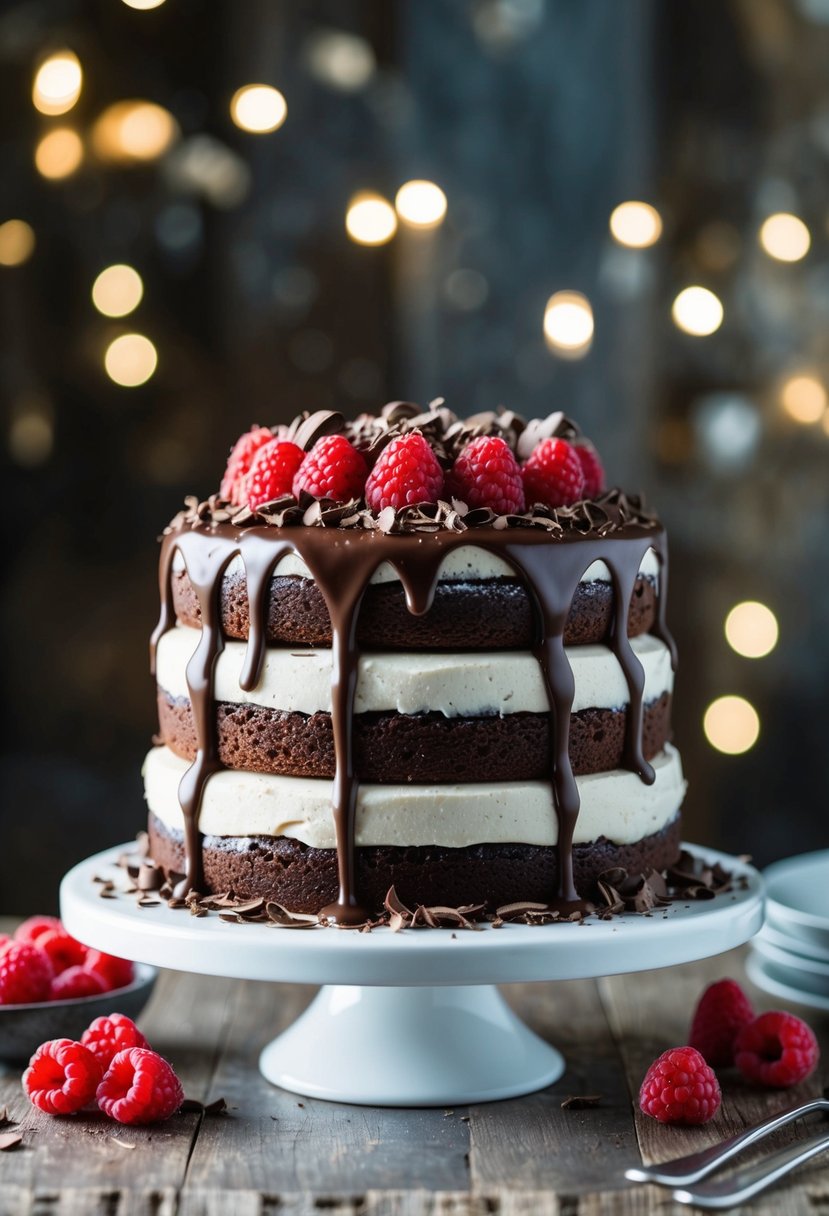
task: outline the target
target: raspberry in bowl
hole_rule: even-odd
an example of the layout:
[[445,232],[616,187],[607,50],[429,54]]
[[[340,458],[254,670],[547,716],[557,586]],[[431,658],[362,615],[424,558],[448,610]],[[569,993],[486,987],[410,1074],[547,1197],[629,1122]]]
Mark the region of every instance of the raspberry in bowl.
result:
[[0,938],[0,1060],[20,1061],[28,1058],[39,1044],[50,1039],[77,1038],[93,1019],[110,1014],[115,1008],[131,1017],[137,1017],[150,998],[157,975],[156,968],[116,958],[88,948],[67,934],[58,918],[37,916],[23,922],[12,937]]

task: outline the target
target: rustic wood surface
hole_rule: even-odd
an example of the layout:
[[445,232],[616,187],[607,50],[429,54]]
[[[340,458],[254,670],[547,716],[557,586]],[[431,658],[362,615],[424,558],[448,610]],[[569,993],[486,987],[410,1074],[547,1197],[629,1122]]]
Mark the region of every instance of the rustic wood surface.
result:
[[[224,1096],[230,1109],[224,1115],[181,1115],[154,1129],[121,1128],[97,1116],[51,1119],[30,1107],[20,1088],[20,1069],[0,1066],[0,1100],[24,1137],[20,1148],[0,1153],[0,1216],[321,1216],[650,1216],[685,1212],[660,1189],[624,1183],[624,1167],[639,1160],[659,1161],[706,1145],[822,1088],[823,1076],[814,1077],[797,1091],[778,1096],[755,1091],[728,1076],[719,1117],[702,1129],[665,1128],[638,1114],[632,1101],[648,1063],[664,1048],[685,1041],[689,1011],[705,983],[725,974],[743,978],[742,953],[736,952],[706,962],[625,977],[507,987],[507,998],[530,1025],[564,1051],[569,1068],[560,1083],[527,1098],[451,1110],[393,1110],[346,1106],[300,1098],[269,1086],[256,1071],[259,1048],[307,1005],[313,989],[164,973],[140,1024],[153,1044],[174,1062],[189,1096],[207,1102]],[[757,1216],[818,1216],[829,1211],[829,1163],[820,1158],[750,1207]],[[602,1094],[599,1107],[563,1110],[561,1103],[569,1094]],[[810,1015],[829,1058],[829,1020]],[[772,999],[755,992],[758,1008],[774,1008]],[[814,1128],[803,1127],[782,1137],[814,1135]]]

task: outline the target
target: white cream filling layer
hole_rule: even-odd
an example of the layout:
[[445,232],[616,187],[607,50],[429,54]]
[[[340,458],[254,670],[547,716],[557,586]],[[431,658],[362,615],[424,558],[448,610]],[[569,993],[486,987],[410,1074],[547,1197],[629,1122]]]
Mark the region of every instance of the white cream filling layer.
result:
[[[474,843],[522,843],[553,846],[558,839],[551,787],[545,782],[439,785],[364,785],[359,788],[356,824],[356,845],[415,846],[429,844],[460,848]],[[330,801],[332,782],[226,770],[212,775],[206,783],[198,827],[208,835],[245,836],[286,836],[319,848],[334,848],[336,844]],[[686,789],[678,751],[669,745],[653,762],[657,780],[648,787],[634,773],[618,770],[576,778],[582,803],[573,838],[577,844],[604,837],[618,844],[632,843],[664,828],[678,813]],[[190,764],[162,746],[149,752],[144,767],[145,794],[150,810],[168,827],[181,832],[184,823],[178,797],[179,782]]]
[[[355,712],[394,711],[401,713],[442,712],[445,716],[547,712],[549,704],[538,660],[528,652],[496,652],[441,653],[391,652],[362,654],[359,663]],[[214,699],[225,702],[254,704],[278,710],[308,714],[331,710],[331,650],[322,648],[303,651],[275,648],[267,649],[259,682],[251,692],[244,691],[239,684],[247,643],[229,641],[216,662]],[[587,708],[619,709],[629,702],[627,683],[615,655],[605,646],[589,645],[566,648],[575,679],[574,713]],[[161,637],[157,652],[157,683],[171,697],[189,697],[185,669],[201,637],[200,630],[178,625]],[[645,701],[654,700],[673,689],[673,673],[667,646],[651,634],[632,639],[632,646],[645,671]]]
[[[514,569],[504,560],[485,550],[470,544],[451,550],[447,555],[441,567],[440,581],[486,580],[507,577],[513,579],[517,577]],[[288,554],[280,562],[275,571],[278,575],[293,575],[311,579],[310,571],[303,560],[294,554]],[[609,569],[604,561],[596,561],[589,566],[581,577],[581,582],[599,581],[612,582]],[[640,573],[657,579],[659,571],[658,558],[653,550],[648,549],[640,566]],[[390,564],[384,562],[371,577],[371,583],[383,583],[399,581],[396,573]],[[244,562],[239,554],[227,566],[227,573],[244,573]],[[172,569],[180,571],[186,568],[181,552],[175,552]]]

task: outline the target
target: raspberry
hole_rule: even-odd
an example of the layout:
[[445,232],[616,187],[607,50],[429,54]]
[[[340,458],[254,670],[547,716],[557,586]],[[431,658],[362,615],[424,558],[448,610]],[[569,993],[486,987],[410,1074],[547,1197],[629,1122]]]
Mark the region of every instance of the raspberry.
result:
[[739,1030],[754,1019],[755,1015],[748,998],[736,982],[725,978],[707,987],[697,1005],[692,1022],[689,1039],[690,1044],[701,1054],[708,1064],[715,1068],[731,1066],[734,1062],[734,1042]]
[[580,462],[584,479],[584,498],[594,498],[603,491],[605,482],[604,470],[599,456],[594,447],[588,443],[575,444],[575,450]]
[[247,477],[255,457],[260,448],[272,441],[274,435],[270,429],[254,425],[249,431],[240,436],[232,448],[220,488],[220,496],[234,505],[241,505],[246,502],[247,488]]
[[97,1059],[103,1070],[108,1069],[114,1057],[119,1053],[132,1047],[149,1048],[149,1043],[131,1019],[121,1013],[114,1013],[106,1017],[100,1017],[94,1020],[82,1036],[81,1042]]
[[297,498],[303,490],[318,499],[327,498],[339,502],[346,502],[362,495],[368,471],[364,456],[342,435],[332,435],[321,438],[304,458],[293,480],[293,493]]
[[49,916],[33,916],[22,922],[15,931],[14,936],[15,940],[32,943],[37,941],[42,934],[51,931],[63,932],[63,925],[57,917]]
[[52,982],[49,999],[54,1001],[72,999],[100,995],[108,990],[105,980],[99,975],[90,971],[79,965],[74,965],[62,971]]
[[765,1012],[738,1031],[734,1047],[735,1064],[746,1079],[774,1088],[786,1088],[797,1084],[809,1076],[817,1065],[820,1053],[818,1043],[810,1027],[796,1016],[785,1012]]
[[106,985],[105,990],[109,991],[126,987],[134,981],[134,967],[132,962],[112,956],[96,950],[90,950],[86,956],[85,969],[99,976]]
[[91,1052],[79,1043],[68,1039],[57,1039],[42,1044],[32,1057],[22,1079],[23,1087],[33,1105],[50,1115],[66,1115],[81,1109],[93,1100],[103,1070]]
[[87,956],[87,948],[70,936],[62,928],[56,930],[52,929],[40,934],[37,940],[37,946],[47,954],[49,958],[56,976],[71,967],[83,967]]
[[126,1124],[144,1124],[164,1120],[176,1112],[184,1100],[181,1084],[169,1063],[156,1053],[148,1049],[133,1047],[121,1051],[116,1054],[97,1090],[97,1100],[100,1107],[109,1117]]
[[0,1005],[35,1003],[48,1000],[53,976],[52,966],[47,955],[35,945],[28,942],[12,941],[0,954]]
[[584,496],[585,482],[580,459],[573,447],[564,440],[556,438],[546,438],[536,448],[523,466],[522,471],[526,499],[529,504],[540,503],[552,507],[572,504]]
[[447,481],[452,494],[467,503],[470,508],[487,507],[499,514],[521,513],[525,507],[524,489],[520,469],[509,445],[499,436],[482,436],[469,443],[457,457]]
[[444,491],[444,473],[430,445],[421,433],[415,430],[392,440],[382,452],[369,477],[365,487],[366,502],[371,509],[378,512],[389,506],[399,509],[408,505],[437,501]]
[[273,440],[257,450],[247,480],[247,500],[249,507],[255,508],[282,496],[291,494],[294,478],[306,455],[301,448],[292,442]]
[[697,1050],[691,1047],[677,1047],[664,1052],[648,1069],[640,1090],[639,1103],[641,1111],[663,1123],[682,1124],[702,1124],[711,1119],[720,1106],[721,1097],[719,1084],[713,1071]]

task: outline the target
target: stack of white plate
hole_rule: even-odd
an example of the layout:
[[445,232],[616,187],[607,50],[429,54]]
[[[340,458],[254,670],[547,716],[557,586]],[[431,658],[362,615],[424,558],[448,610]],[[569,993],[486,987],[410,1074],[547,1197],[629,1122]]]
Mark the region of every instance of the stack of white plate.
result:
[[829,849],[791,858],[774,864],[764,871],[766,887],[766,918],[764,926],[752,942],[752,949],[747,968],[751,980],[760,988],[777,997],[814,1008],[829,1011]]

